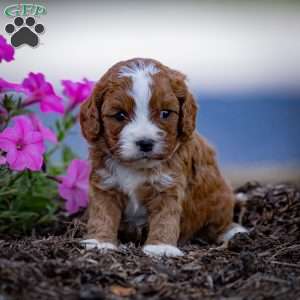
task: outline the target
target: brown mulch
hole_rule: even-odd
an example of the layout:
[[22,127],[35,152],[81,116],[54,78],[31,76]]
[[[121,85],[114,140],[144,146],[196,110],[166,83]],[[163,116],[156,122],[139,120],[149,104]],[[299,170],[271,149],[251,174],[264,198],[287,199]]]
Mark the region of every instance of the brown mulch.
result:
[[300,299],[300,192],[290,185],[263,186],[250,182],[237,190],[239,202],[237,204],[235,218],[250,229],[250,234],[238,234],[229,244],[226,250],[207,244],[199,238],[181,249],[187,254],[183,257],[155,259],[145,256],[140,248],[132,244],[123,245],[118,252],[100,253],[95,250],[87,252],[80,247],[78,243],[83,232],[83,226],[80,219],[63,219],[49,231],[43,231],[44,238],[39,232],[34,236],[20,239],[4,238],[0,241],[0,299],[40,299],[83,299],[87,300],[106,299],[223,299],[239,300],[244,299]]

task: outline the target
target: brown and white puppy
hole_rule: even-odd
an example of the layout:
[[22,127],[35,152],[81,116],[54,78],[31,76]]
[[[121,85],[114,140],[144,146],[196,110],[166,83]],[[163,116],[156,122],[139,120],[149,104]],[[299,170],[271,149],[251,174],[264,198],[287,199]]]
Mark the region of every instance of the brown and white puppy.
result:
[[117,235],[122,215],[132,219],[143,216],[148,219],[149,231],[143,251],[150,255],[178,256],[183,254],[177,247],[177,242],[184,242],[200,231],[213,240],[226,241],[236,233],[246,231],[243,227],[232,223],[234,199],[233,193],[221,175],[216,162],[214,151],[195,130],[196,103],[185,82],[185,76],[179,72],[171,69],[154,60],[138,58],[118,63],[108,70],[97,84],[91,97],[81,106],[80,121],[83,134],[90,146],[90,157],[92,165],[90,180],[90,195],[88,229],[88,239],[83,242],[87,248],[116,249],[118,244]]

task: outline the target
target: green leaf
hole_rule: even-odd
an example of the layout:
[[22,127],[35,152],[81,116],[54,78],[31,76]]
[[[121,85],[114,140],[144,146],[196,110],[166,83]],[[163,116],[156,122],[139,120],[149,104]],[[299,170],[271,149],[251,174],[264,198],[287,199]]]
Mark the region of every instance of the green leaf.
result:
[[[5,177],[8,184],[0,187],[0,232],[30,232],[31,229],[38,224],[50,222],[55,219],[55,213],[59,205],[59,203],[55,200],[58,199],[57,186],[56,182],[53,181],[46,177],[44,173],[27,171],[16,173],[9,171],[0,170],[0,176],[1,174]],[[5,180],[2,177],[1,180]]]
[[76,158],[76,155],[69,146],[64,145],[62,151],[62,160],[65,166],[69,164],[72,160]]
[[13,97],[14,96],[5,94],[3,100],[3,102],[2,102],[5,109],[9,112],[15,107],[15,103],[13,99]]

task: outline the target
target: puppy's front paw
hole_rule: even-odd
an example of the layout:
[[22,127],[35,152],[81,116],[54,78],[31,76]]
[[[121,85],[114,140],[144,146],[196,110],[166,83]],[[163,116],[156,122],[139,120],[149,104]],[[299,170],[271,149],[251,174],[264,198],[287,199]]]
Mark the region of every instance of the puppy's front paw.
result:
[[218,242],[225,242],[225,243],[232,239],[236,234],[241,233],[248,233],[248,230],[244,227],[239,224],[235,223],[232,223],[222,235],[218,237]]
[[83,246],[88,250],[95,249],[101,250],[102,251],[113,250],[117,250],[117,248],[114,244],[107,242],[100,242],[95,239],[86,239],[88,240],[83,240],[79,243]]
[[161,244],[157,245],[147,245],[143,247],[143,252],[148,255],[151,256],[163,256],[172,257],[183,256],[184,254],[183,252],[176,247],[171,245],[165,244]]

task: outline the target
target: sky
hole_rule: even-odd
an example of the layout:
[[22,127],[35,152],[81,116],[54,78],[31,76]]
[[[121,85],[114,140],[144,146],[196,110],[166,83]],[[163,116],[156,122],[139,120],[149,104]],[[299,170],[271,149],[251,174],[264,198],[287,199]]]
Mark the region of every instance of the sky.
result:
[[[12,64],[1,64],[0,75],[12,81],[19,81],[30,71],[43,71],[51,81],[58,84],[60,79],[70,78],[76,80],[86,77],[97,81],[107,68],[118,61],[135,57],[149,57],[157,59],[166,64],[187,74],[192,89],[210,91],[226,91],[276,87],[281,86],[293,89],[298,87],[300,75],[300,1],[146,1],[24,1],[42,3],[47,7],[47,15],[38,19],[47,29],[40,37],[40,45],[36,48],[22,46],[16,50],[16,59]],[[9,38],[4,31],[4,26],[13,20],[3,15],[0,19],[0,33]],[[0,10],[15,1],[0,0]]]

